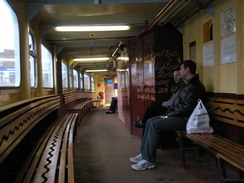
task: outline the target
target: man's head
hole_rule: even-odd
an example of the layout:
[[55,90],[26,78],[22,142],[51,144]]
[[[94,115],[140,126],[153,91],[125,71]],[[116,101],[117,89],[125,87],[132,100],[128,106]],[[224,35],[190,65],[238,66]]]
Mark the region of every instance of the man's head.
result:
[[180,70],[175,70],[173,73],[174,82],[177,84],[178,83],[182,80],[181,77]]
[[182,79],[188,79],[192,78],[195,74],[196,70],[196,66],[195,62],[194,62],[191,60],[186,60],[184,61],[183,61],[180,67],[180,74]]

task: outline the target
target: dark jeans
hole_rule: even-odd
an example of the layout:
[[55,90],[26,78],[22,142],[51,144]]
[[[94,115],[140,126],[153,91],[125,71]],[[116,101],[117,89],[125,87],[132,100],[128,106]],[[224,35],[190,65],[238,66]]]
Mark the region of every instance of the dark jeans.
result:
[[175,130],[185,130],[186,128],[186,124],[188,119],[184,117],[174,117],[162,118],[159,116],[151,118],[147,121],[147,122],[142,142],[140,152],[141,150],[142,158],[144,159],[151,162],[155,162],[156,158],[156,153],[158,145],[158,141],[160,133],[163,133]]
[[114,113],[115,113],[117,106],[117,97],[112,97],[112,99],[109,110],[113,112]]

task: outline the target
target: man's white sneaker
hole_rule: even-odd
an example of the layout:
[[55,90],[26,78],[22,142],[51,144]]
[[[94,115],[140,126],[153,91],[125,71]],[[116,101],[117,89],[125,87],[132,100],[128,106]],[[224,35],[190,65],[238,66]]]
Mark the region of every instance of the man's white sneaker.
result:
[[136,164],[132,165],[131,166],[132,169],[137,171],[151,169],[156,168],[156,166],[152,163],[146,160],[142,160]]
[[141,153],[140,152],[137,156],[133,157],[130,158],[130,162],[135,163],[137,163],[141,161],[142,159]]

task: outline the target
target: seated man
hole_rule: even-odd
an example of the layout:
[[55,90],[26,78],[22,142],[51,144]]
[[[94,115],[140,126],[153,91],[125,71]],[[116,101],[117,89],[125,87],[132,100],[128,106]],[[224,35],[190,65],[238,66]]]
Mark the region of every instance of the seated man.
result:
[[157,147],[157,142],[159,137],[159,133],[171,131],[176,130],[185,130],[187,122],[189,117],[193,111],[197,104],[197,100],[200,99],[205,102],[206,98],[206,93],[203,84],[199,81],[199,77],[195,74],[196,68],[196,64],[190,60],[186,60],[181,64],[180,68],[180,73],[183,80],[181,83],[180,87],[176,92],[171,98],[172,102],[169,108],[165,114],[161,116],[157,116],[149,119],[146,124],[145,131],[142,141],[140,152],[137,156],[130,158],[130,161],[137,164],[135,164],[130,167],[134,170],[143,170],[155,168],[156,153]]
[[109,110],[105,112],[108,114],[112,114],[115,113],[117,106],[117,97],[112,97],[112,98]]
[[[157,102],[152,102],[147,108],[142,120],[135,123],[135,126],[139,128],[144,128],[147,120],[150,118],[160,115],[165,113],[167,109],[171,104],[171,98],[170,100],[166,101],[161,104],[160,104]],[[172,90],[172,95],[176,92],[180,85],[180,83],[182,80],[180,74],[180,69],[177,69],[173,72],[173,76],[175,84],[173,86],[171,92]]]

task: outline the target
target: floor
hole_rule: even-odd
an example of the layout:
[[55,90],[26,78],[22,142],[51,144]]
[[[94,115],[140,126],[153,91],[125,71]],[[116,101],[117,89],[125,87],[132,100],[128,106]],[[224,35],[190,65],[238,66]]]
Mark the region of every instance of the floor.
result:
[[196,153],[189,153],[187,160],[188,169],[183,169],[179,156],[179,153],[177,148],[158,149],[157,158],[156,169],[143,171],[133,171],[130,166],[129,158],[132,156],[137,155],[140,145],[140,139],[130,134],[130,133],[119,119],[117,114],[106,114],[104,109],[96,109],[86,115],[81,124],[78,126],[77,133],[74,145],[74,156],[75,178],[75,183],[150,183],[202,183],[219,183],[219,175],[213,158],[209,153],[203,152],[197,156]]

